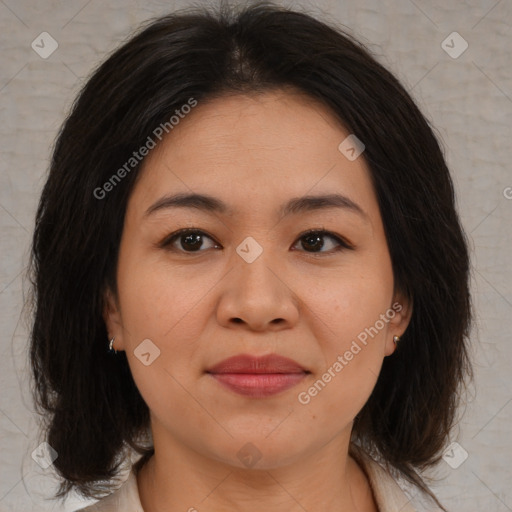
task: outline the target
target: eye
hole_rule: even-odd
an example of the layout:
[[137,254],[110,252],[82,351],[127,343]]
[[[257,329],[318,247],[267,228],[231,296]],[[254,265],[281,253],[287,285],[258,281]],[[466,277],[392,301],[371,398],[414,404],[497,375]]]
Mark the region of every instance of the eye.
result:
[[[202,231],[194,229],[186,228],[173,233],[164,239],[159,245],[162,248],[184,252],[201,252],[200,248],[204,246],[203,239],[205,238],[212,241],[214,240]],[[180,248],[176,247],[176,245],[182,246]],[[218,245],[214,244],[214,246],[219,247]]]
[[[188,253],[195,252],[201,252],[205,250],[204,245],[205,238],[213,243],[205,249],[222,247],[203,231],[196,229],[186,228],[171,234],[158,244],[159,247],[175,251]],[[345,249],[354,250],[352,245],[341,237],[322,229],[317,229],[303,233],[293,247],[293,248],[300,243],[307,253],[319,253],[334,252]],[[331,242],[325,243],[323,239],[330,239]],[[321,250],[327,248],[327,250]]]
[[[333,252],[345,249],[353,250],[354,248],[351,244],[342,238],[326,230],[311,230],[301,235],[297,243],[301,243],[306,250],[306,252],[313,253],[320,253]],[[324,238],[332,240],[326,244],[324,242]],[[326,247],[328,250],[320,251]],[[334,242],[334,248],[332,248]]]

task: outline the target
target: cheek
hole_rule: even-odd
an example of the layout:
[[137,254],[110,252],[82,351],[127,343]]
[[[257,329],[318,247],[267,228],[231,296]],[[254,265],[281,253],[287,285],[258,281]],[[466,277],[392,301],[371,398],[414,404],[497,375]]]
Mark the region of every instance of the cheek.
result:
[[[153,261],[149,258],[134,257],[120,265],[118,274],[123,324],[127,327],[131,344],[142,338],[154,339],[156,343],[167,343],[174,338],[173,333],[179,331],[181,340],[188,341],[200,332],[201,324],[189,320],[201,306],[208,293],[222,277],[222,273],[214,269],[207,274],[198,272],[194,273],[158,261]],[[197,333],[191,332],[196,327]]]
[[330,334],[330,339],[334,339],[333,343],[336,348],[343,348],[349,340],[355,339],[361,333],[378,323],[377,327],[379,331],[384,331],[387,324],[382,325],[381,318],[390,307],[393,294],[393,281],[391,273],[391,266],[384,264],[368,265],[361,269],[352,268],[342,273],[336,278],[317,280],[314,293],[308,292],[306,287],[304,291],[305,295],[309,293],[308,306],[311,310],[325,325],[325,332]]
[[306,393],[300,403],[308,402],[310,408],[321,416],[324,409],[335,410],[341,416],[348,418],[353,417],[363,406],[375,385],[385,354],[385,341],[389,333],[389,322],[395,313],[390,309],[393,291],[393,283],[391,265],[385,259],[357,269],[353,269],[337,279],[325,280],[323,285],[317,288],[315,293],[310,295],[308,305],[310,320],[316,343],[320,345],[322,361],[315,369],[315,378],[310,382],[314,385],[298,390]]
[[334,428],[339,428],[351,422],[363,407],[375,386],[384,358],[385,340],[388,333],[388,323],[381,320],[381,315],[385,315],[388,305],[388,289],[365,286],[348,286],[345,293],[334,295],[328,304],[315,304],[317,315],[311,315],[311,320],[314,324],[315,341],[319,346],[322,355],[308,382],[298,388],[296,394],[297,408],[303,408],[303,413],[312,421],[311,428],[328,431]]
[[[207,422],[200,410],[192,408],[190,391],[196,379],[200,377],[202,369],[198,364],[201,352],[199,344],[207,317],[205,309],[205,296],[212,284],[203,280],[202,283],[187,280],[178,273],[157,271],[155,266],[151,268],[139,265],[131,271],[120,294],[124,299],[121,308],[123,312],[123,334],[126,344],[126,353],[133,378],[145,402],[155,417],[170,428],[186,428],[177,420],[169,421],[174,417],[194,417],[195,423]],[[140,358],[140,348],[142,340],[152,340],[149,348],[151,364],[145,366]],[[158,355],[154,358],[153,351]]]
[[[180,382],[185,383],[196,376],[192,372],[200,373],[201,368],[192,363],[198,360],[199,342],[207,316],[204,310],[205,298],[215,282],[215,275],[207,279],[193,276],[136,258],[135,250],[131,260],[120,261],[118,276],[118,285],[123,327],[123,339],[128,360],[133,377],[143,397],[150,408],[154,407],[159,408],[158,401],[165,396],[179,397],[181,392]],[[154,392],[165,388],[165,393]],[[142,346],[147,346],[147,350],[141,351]],[[149,352],[150,356],[140,356]],[[150,362],[149,366],[143,363]]]

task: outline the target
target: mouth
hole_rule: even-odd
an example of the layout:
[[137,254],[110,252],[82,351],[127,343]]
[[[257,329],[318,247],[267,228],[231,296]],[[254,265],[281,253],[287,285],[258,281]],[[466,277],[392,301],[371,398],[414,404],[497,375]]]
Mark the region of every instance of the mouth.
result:
[[237,394],[252,397],[260,398],[270,396],[284,391],[296,385],[312,372],[304,368],[294,360],[275,354],[259,357],[243,354],[224,360],[205,371],[219,383]]

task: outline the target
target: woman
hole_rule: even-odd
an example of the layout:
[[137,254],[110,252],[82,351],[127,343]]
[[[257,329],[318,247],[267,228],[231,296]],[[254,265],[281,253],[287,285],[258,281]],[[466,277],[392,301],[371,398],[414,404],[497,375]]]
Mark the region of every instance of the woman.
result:
[[108,58],[88,81],[60,132],[37,214],[32,263],[35,303],[31,350],[36,403],[47,417],[46,440],[58,455],[53,464],[63,480],[57,498],[73,490],[100,501],[84,511],[231,510],[281,510],[408,511],[442,507],[419,473],[439,461],[453,425],[461,387],[471,370],[467,354],[470,311],[468,246],[454,205],[453,185],[439,145],[429,125],[401,84],[349,35],[307,15],[264,3],[236,11],[176,13],[153,21]]

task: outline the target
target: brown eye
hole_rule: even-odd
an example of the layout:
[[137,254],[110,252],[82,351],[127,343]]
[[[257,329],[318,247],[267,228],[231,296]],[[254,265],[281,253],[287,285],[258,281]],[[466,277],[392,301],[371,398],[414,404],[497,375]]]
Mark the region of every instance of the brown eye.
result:
[[[306,252],[315,253],[323,253],[337,251],[343,249],[353,249],[353,246],[341,238],[325,230],[317,230],[315,231],[310,231],[300,237],[299,241]],[[324,239],[330,239],[331,242],[325,243]],[[325,245],[328,250],[322,251]]]
[[188,234],[184,235],[181,235],[180,240],[182,249],[188,250],[195,251],[199,250],[202,245],[202,235],[198,234]]
[[303,237],[303,241],[302,246],[308,251],[312,250],[313,251],[322,249],[324,245],[323,236],[318,234],[310,234]]
[[203,232],[198,230],[184,229],[172,234],[163,241],[159,246],[163,248],[184,252],[200,252],[204,245],[204,238],[213,241],[212,238],[207,235]]

